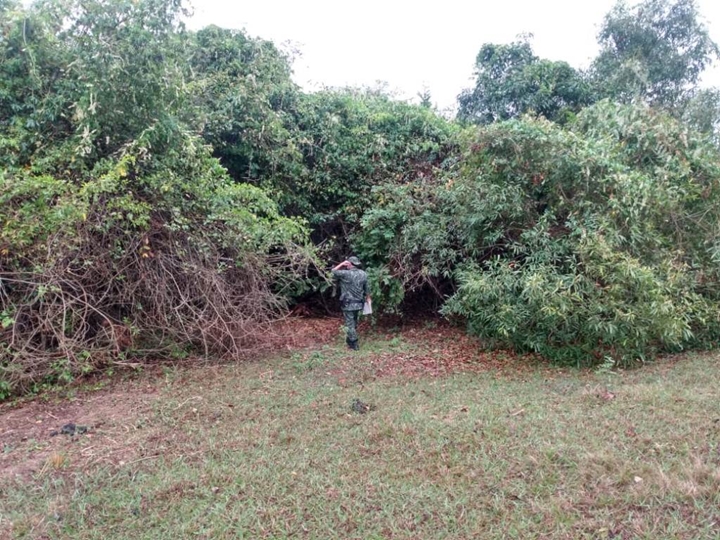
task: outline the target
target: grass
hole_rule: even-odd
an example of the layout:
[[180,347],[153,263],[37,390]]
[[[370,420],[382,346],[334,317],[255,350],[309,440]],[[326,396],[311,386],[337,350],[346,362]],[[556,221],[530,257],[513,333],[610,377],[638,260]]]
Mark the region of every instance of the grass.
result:
[[[148,409],[125,419],[133,452],[121,461],[87,465],[79,458],[93,440],[64,441],[31,478],[1,480],[0,529],[13,538],[145,539],[216,538],[360,538],[364,539],[417,538],[608,538],[681,539],[720,538],[720,407],[717,389],[717,355],[688,355],[632,372],[603,375],[537,366],[513,374],[496,370],[434,377],[377,377],[370,362],[376,354],[405,354],[420,346],[398,337],[371,340],[360,354],[350,355],[337,344],[275,360],[248,364],[169,370],[156,382],[157,392]],[[364,416],[350,410],[355,398],[374,406]]]

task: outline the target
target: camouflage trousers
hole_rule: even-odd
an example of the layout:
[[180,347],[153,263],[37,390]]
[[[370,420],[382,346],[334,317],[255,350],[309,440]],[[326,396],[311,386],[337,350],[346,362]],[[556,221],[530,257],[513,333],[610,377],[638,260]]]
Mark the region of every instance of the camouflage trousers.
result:
[[356,348],[358,340],[357,327],[361,310],[343,310],[344,324],[347,334],[346,341],[349,347]]

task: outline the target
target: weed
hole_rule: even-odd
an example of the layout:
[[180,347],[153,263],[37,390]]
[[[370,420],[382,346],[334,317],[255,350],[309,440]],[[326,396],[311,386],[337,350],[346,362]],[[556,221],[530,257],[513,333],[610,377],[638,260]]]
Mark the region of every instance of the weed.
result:
[[317,351],[317,350],[304,355],[303,354],[295,353],[291,356],[291,365],[294,370],[300,373],[311,371],[315,369],[323,367],[327,363],[327,359],[324,355],[322,351]]

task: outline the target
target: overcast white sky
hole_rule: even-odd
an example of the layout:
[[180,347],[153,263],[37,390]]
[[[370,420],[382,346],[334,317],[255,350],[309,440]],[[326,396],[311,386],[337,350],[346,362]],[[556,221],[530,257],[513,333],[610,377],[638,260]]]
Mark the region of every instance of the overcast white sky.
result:
[[[372,86],[382,80],[406,98],[412,98],[427,86],[436,105],[441,109],[454,107],[457,94],[471,85],[474,59],[483,43],[508,43],[521,33],[532,33],[534,51],[540,57],[555,60],[564,60],[579,68],[587,67],[597,52],[596,36],[604,16],[615,4],[615,0],[450,0],[422,2],[406,0],[194,0],[195,15],[188,25],[193,28],[214,24],[228,28],[244,29],[251,35],[271,40],[280,46],[288,43],[302,53],[294,64],[294,77],[297,83],[310,90],[326,86]],[[696,0],[714,41],[720,43],[720,0]],[[720,86],[720,67],[716,65],[705,77],[704,85]]]

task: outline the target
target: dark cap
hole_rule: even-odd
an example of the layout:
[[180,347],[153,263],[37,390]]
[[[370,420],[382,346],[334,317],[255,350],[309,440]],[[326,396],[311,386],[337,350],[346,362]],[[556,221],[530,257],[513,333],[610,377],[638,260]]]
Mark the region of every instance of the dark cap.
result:
[[353,256],[352,256],[348,258],[348,262],[350,262],[353,266],[358,267],[362,267],[362,263],[361,262],[357,257]]

